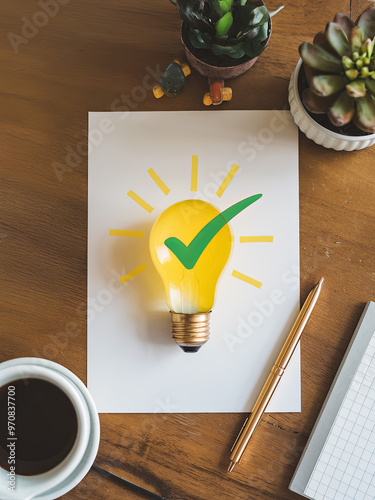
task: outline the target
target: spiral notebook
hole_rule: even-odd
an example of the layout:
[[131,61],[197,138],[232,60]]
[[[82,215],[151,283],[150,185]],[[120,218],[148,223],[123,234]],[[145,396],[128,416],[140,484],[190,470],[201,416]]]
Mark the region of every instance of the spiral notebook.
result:
[[315,500],[374,500],[375,496],[375,302],[369,302],[366,306],[332,385],[290,484],[290,489],[308,498]]

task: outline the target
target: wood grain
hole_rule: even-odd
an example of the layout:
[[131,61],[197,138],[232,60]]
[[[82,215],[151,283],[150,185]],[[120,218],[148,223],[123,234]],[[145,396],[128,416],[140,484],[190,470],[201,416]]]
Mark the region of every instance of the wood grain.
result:
[[[0,361],[23,356],[38,356],[60,362],[86,381],[86,326],[85,317],[86,285],[87,180],[87,112],[97,110],[203,110],[202,97],[207,90],[207,80],[193,73],[181,97],[156,101],[149,90],[158,68],[164,69],[175,57],[184,58],[179,38],[180,22],[174,7],[166,0],[72,0],[58,6],[58,12],[33,34],[25,20],[43,23],[39,2],[3,0],[1,6],[0,153],[0,195],[1,342]],[[226,473],[230,449],[245,417],[241,414],[143,415],[101,414],[102,435],[97,464],[173,500],[282,500],[299,498],[288,490],[289,482],[366,300],[374,299],[374,240],[375,186],[374,149],[350,153],[324,150],[300,134],[300,225],[301,301],[321,276],[327,279],[318,305],[302,339],[302,412],[298,414],[266,414],[240,465],[230,475]],[[333,0],[329,1],[285,0],[286,8],[274,18],[270,46],[249,73],[231,82],[234,98],[224,109],[286,109],[288,80],[298,59],[298,44],[313,37],[338,11],[356,16],[369,3],[362,0]],[[92,472],[72,491],[62,497],[67,500],[140,498]],[[25,43],[11,47],[10,34],[21,35],[26,32]],[[269,9],[279,6],[276,0],[268,2]]]

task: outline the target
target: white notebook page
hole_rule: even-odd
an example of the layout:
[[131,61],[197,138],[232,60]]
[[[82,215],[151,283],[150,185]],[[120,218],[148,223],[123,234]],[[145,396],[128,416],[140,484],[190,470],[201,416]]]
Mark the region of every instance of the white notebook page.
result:
[[315,500],[375,500],[375,331],[374,333],[346,394],[339,411],[306,487],[304,493]]

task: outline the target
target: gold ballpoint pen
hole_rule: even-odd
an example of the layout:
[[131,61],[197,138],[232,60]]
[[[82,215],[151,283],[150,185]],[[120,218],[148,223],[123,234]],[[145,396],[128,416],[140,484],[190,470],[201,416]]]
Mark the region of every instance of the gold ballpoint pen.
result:
[[261,392],[258,397],[250,415],[246,420],[233,446],[228,471],[231,472],[235,466],[240,460],[244,451],[262,416],[287,366],[300,339],[301,335],[319,296],[324,278],[321,278],[317,285],[311,290],[296,319],[294,324],[271,371]]

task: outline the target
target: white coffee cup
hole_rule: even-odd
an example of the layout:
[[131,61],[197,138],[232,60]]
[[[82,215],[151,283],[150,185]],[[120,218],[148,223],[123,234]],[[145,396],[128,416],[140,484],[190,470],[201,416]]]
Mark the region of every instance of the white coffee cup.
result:
[[12,473],[0,467],[0,500],[53,500],[61,496],[76,486],[88,472],[95,459],[98,450],[100,434],[100,426],[98,414],[93,400],[86,387],[79,378],[63,366],[45,359],[35,358],[20,358],[0,363],[0,388],[17,379],[36,378],[50,382],[63,391],[70,400],[74,408],[77,418],[77,435],[74,443],[69,453],[60,463],[50,470],[44,473],[27,476]]

